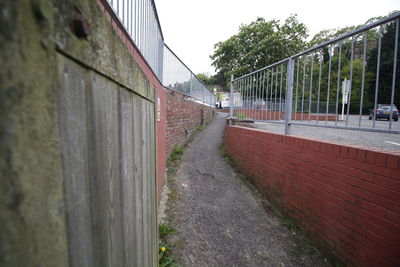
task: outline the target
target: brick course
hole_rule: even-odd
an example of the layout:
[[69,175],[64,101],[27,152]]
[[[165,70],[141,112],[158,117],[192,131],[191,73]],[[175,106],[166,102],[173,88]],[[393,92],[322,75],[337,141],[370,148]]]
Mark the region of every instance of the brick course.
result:
[[226,137],[226,150],[229,156],[233,158],[240,169],[247,174],[265,196],[276,206],[284,211],[306,231],[317,246],[340,259],[347,265],[366,266],[400,266],[400,156],[398,152],[376,151],[365,147],[336,144],[292,136],[288,136],[237,126],[227,126]]

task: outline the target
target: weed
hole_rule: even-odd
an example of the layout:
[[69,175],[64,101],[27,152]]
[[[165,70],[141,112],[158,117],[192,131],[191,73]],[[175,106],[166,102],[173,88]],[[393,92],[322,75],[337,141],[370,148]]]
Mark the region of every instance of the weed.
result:
[[161,240],[165,240],[165,239],[168,235],[175,234],[179,233],[179,231],[168,224],[166,223],[161,223],[159,226],[159,236]]
[[246,115],[241,113],[237,113],[235,116],[236,118],[241,119],[245,119],[246,117]]
[[220,149],[219,152],[222,156],[225,156],[226,155],[225,144],[223,144]]
[[292,233],[297,233],[299,230],[298,226],[292,222],[288,220],[284,219],[282,223],[282,225],[289,229]]
[[177,191],[175,187],[172,187],[168,193],[168,199],[172,201],[177,199]]
[[205,128],[205,125],[199,125],[197,128],[198,131],[200,131]]
[[163,223],[159,225],[159,266],[162,267],[175,267],[179,266],[179,265],[175,258],[172,257],[171,252],[171,246],[167,239],[168,236],[171,235],[179,233],[180,232],[169,225],[165,223]]
[[171,163],[175,163],[179,162],[184,152],[184,148],[183,147],[178,145],[174,149],[171,153],[168,160]]

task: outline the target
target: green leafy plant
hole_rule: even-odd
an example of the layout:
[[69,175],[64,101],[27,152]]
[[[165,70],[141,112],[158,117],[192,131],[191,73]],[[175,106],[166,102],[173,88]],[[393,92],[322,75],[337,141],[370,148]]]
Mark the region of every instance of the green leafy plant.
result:
[[170,235],[179,233],[179,231],[175,229],[168,224],[162,222],[159,226],[159,266],[162,267],[175,267],[179,266],[178,262],[176,260],[172,255],[171,250],[171,246],[167,239],[168,236]]
[[246,117],[247,116],[241,113],[237,113],[235,116],[236,118],[241,119],[245,119]]
[[179,161],[180,161],[181,158],[184,152],[184,148],[181,146],[176,146],[172,152],[171,153],[169,159],[170,162],[175,163]]

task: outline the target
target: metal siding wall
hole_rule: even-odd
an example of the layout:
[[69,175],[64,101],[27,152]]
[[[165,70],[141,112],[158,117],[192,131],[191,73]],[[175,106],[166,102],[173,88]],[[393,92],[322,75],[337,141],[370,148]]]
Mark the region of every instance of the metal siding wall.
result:
[[154,103],[135,94],[101,75],[87,69],[64,57],[59,56],[59,119],[67,211],[69,247],[71,266],[157,266],[156,221],[155,150]]

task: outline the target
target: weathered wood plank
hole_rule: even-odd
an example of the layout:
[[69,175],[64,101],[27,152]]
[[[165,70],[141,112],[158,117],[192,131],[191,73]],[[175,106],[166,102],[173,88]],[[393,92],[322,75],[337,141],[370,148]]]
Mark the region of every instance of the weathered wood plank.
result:
[[59,104],[59,122],[60,142],[62,154],[63,172],[63,176],[65,187],[66,209],[68,230],[69,250],[69,256],[70,266],[93,266],[93,251],[91,222],[90,199],[89,169],[88,162],[88,135],[87,122],[86,99],[87,84],[85,80],[87,76],[87,71],[76,63],[58,54],[57,60],[59,63],[58,77],[59,83],[59,96],[58,100]]
[[148,102],[149,126],[149,141],[150,145],[149,148],[149,154],[150,166],[149,170],[150,174],[151,188],[150,187],[151,196],[150,201],[151,199],[151,231],[150,235],[152,244],[151,249],[151,255],[153,266],[157,266],[158,262],[158,254],[157,233],[157,200],[156,169],[156,150],[155,127],[155,108],[154,103]]
[[147,134],[148,117],[147,106],[147,102],[144,102],[142,106],[141,112],[142,120],[142,147],[141,145],[142,153],[142,168],[143,178],[142,176],[143,182],[143,212],[142,219],[144,220],[143,225],[144,241],[143,246],[146,248],[144,252],[144,266],[150,266],[149,258],[150,254],[149,247],[149,215],[148,211],[149,201],[149,177],[148,172],[149,164],[147,154],[148,156],[147,140],[148,132]]
[[144,179],[142,164],[143,161],[142,156],[142,148],[143,140],[142,127],[143,129],[142,111],[143,99],[135,95],[134,94],[133,116],[134,124],[133,128],[134,134],[134,144],[133,148],[135,157],[134,158],[134,168],[135,172],[134,175],[135,197],[135,231],[136,251],[138,256],[135,261],[135,266],[145,266],[144,263],[143,251],[147,249],[144,245],[144,238],[145,234],[143,230],[143,212],[145,203],[143,203],[143,177]]
[[133,127],[134,122],[133,115],[133,94],[122,88],[120,88],[120,125],[121,129],[120,133],[121,155],[121,171],[123,203],[123,221],[125,242],[124,246],[125,254],[125,266],[135,266],[135,259],[141,255],[137,255],[136,246],[136,236],[135,231],[136,227],[135,208],[135,190],[134,177],[136,172],[134,165],[134,139],[135,137]]
[[92,81],[93,85],[91,97],[91,109],[89,121],[91,122],[90,142],[91,146],[91,167],[92,217],[93,226],[94,252],[96,261],[95,266],[123,266],[124,252],[124,241],[122,217],[122,200],[120,172],[119,130],[118,115],[118,86],[107,79],[94,73]]
[[154,103],[120,87],[114,82],[63,57],[60,55],[59,82],[60,86],[59,101],[60,133],[62,150],[68,225],[70,261],[72,266],[158,266],[157,224],[156,219],[157,202],[156,197],[156,181]]

